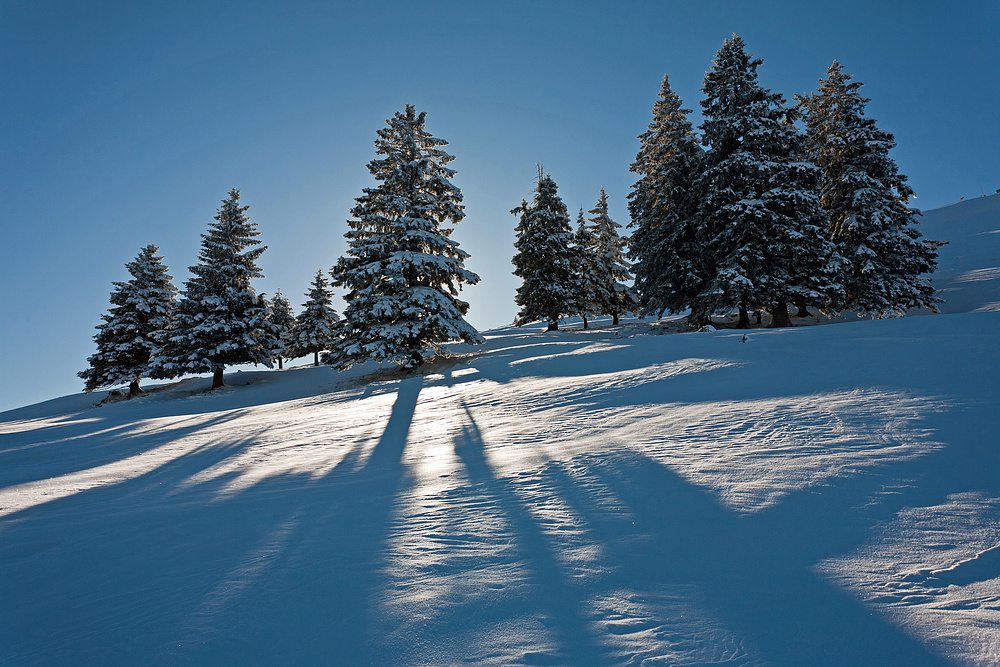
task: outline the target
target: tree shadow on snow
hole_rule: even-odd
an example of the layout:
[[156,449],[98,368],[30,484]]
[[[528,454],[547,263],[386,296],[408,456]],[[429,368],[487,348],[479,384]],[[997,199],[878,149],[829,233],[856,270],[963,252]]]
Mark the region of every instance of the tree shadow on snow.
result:
[[[997,487],[987,473],[973,474],[967,454],[945,448],[931,455],[852,477],[829,480],[824,487],[794,491],[779,504],[755,514],[741,515],[721,505],[711,491],[692,484],[665,466],[628,449],[578,457],[569,465],[551,460],[538,475],[552,497],[568,504],[605,555],[588,585],[572,580],[557,561],[558,544],[541,529],[518,492],[516,480],[498,478],[487,460],[484,439],[467,405],[466,421],[456,442],[456,451],[476,491],[502,510],[524,555],[534,593],[534,612],[549,616],[559,651],[535,656],[550,664],[586,665],[617,664],[614,652],[594,624],[590,601],[624,590],[651,592],[665,585],[680,590],[696,589],[710,608],[703,611],[741,638],[748,651],[742,661],[731,656],[733,664],[816,665],[943,665],[948,663],[831,582],[814,568],[824,559],[844,554],[864,542],[873,526],[893,518],[901,508],[914,501],[933,501],[968,487],[957,480]],[[905,494],[883,494],[885,487],[903,479],[922,479],[943,465],[972,473],[971,478],[959,473],[944,481],[915,486]],[[642,622],[642,630],[657,626],[656,619]],[[663,634],[677,641],[676,631]],[[662,618],[665,627],[677,619]],[[979,568],[994,564],[990,557]]]
[[[444,646],[474,627],[501,627],[515,615],[545,619],[554,650],[520,653],[520,661],[531,664],[603,665],[620,663],[613,639],[594,619],[593,600],[623,590],[696,589],[727,631],[746,639],[746,664],[758,659],[772,665],[939,665],[943,661],[815,571],[816,562],[850,552],[867,539],[873,526],[892,519],[902,507],[940,503],[948,494],[975,489],[997,494],[995,455],[949,446],[913,460],[870,469],[789,494],[773,507],[745,516],[723,507],[710,490],[693,485],[666,466],[624,447],[543,465],[533,478],[548,495],[569,507],[601,555],[594,572],[583,578],[570,576],[561,560],[563,544],[541,525],[520,481],[499,475],[488,459],[491,444],[474,419],[475,404],[463,401],[452,428],[455,452],[469,484],[459,502],[474,498],[504,518],[524,572],[526,595],[510,604],[474,610],[465,602],[393,628],[378,614],[386,590],[385,557],[390,541],[408,528],[395,524],[394,511],[412,483],[404,458],[421,390],[437,381],[417,376],[372,390],[397,393],[387,423],[368,458],[360,441],[322,478],[297,473],[276,474],[230,494],[235,473],[210,476],[196,485],[189,482],[214,466],[247,453],[260,434],[204,444],[145,473],[13,513],[0,524],[0,641],[11,664],[412,664],[424,659],[426,645]],[[58,464],[57,471],[79,470],[170,442],[207,426],[194,421],[188,426],[135,436],[121,423],[91,439],[83,423],[46,437],[81,437],[81,459]],[[586,398],[591,409],[666,401],[682,388],[668,379],[650,387],[595,388]],[[942,432],[989,435],[988,424],[966,424],[961,413],[954,411],[929,418]],[[445,372],[443,382],[449,387],[478,377]],[[911,486],[895,496],[881,491],[903,479]],[[992,556],[974,565],[979,571],[996,566]],[[215,417],[216,425],[239,415],[225,412]],[[717,368],[713,380],[731,377]],[[451,658],[465,648],[453,643]],[[348,397],[331,399],[329,410]]]
[[510,526],[526,564],[533,614],[547,619],[548,629],[554,636],[559,648],[555,653],[539,651],[525,655],[523,659],[529,664],[564,664],[580,666],[607,664],[603,648],[589,629],[585,611],[578,593],[567,579],[548,540],[528,507],[509,486],[507,481],[498,478],[486,458],[482,435],[468,407],[463,405],[467,420],[455,441],[455,450],[477,492],[500,510]]
[[256,436],[201,446],[131,479],[90,489],[9,515],[0,527],[6,548],[0,548],[0,640],[11,663],[92,664],[389,664],[379,659],[371,633],[380,563],[394,501],[408,482],[402,458],[422,383],[419,377],[398,383],[397,396],[381,438],[363,465],[359,445],[322,478],[290,473],[269,477],[235,493],[226,492],[236,473],[215,475],[193,486],[189,481],[215,465],[246,453]]
[[[646,548],[617,551],[613,559],[627,565],[619,569],[627,585],[641,590],[662,581],[695,585],[707,598],[728,627],[742,635],[760,659],[775,665],[933,665],[946,664],[923,646],[826,581],[811,568],[823,557],[836,555],[855,545],[863,530],[842,530],[824,519],[842,520],[847,504],[835,494],[802,491],[777,506],[754,515],[741,516],[720,505],[708,490],[700,489],[662,465],[634,452],[620,452],[590,461],[589,472],[626,505],[635,523],[624,535],[618,531],[622,545],[630,544],[629,533],[642,534]],[[588,510],[564,475],[557,475],[563,496],[574,499],[583,512]]]

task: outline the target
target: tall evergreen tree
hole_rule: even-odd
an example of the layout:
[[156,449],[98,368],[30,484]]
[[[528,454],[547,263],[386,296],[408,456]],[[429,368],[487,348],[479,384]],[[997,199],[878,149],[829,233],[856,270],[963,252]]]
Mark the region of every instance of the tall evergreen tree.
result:
[[617,326],[621,315],[636,308],[638,304],[638,300],[633,291],[626,283],[632,280],[629,264],[626,258],[625,241],[617,232],[622,227],[609,216],[606,191],[601,187],[599,200],[594,209],[590,210],[590,227],[594,242],[592,260],[594,271],[594,281],[598,287],[595,291],[597,296],[597,308],[600,314],[610,314],[613,319],[612,324]]
[[306,294],[309,298],[303,305],[304,309],[297,317],[290,336],[290,356],[297,357],[313,354],[315,367],[320,365],[320,353],[331,349],[336,339],[336,331],[339,318],[332,306],[332,293],[322,271],[317,271],[311,288]]
[[388,126],[377,131],[377,155],[385,156],[368,163],[368,169],[379,183],[375,188],[366,188],[350,213],[347,254],[339,259],[333,271],[334,284],[348,288],[341,334],[329,361],[342,368],[367,360],[399,362],[404,367],[420,366],[429,352],[439,350],[447,341],[461,341],[472,344],[483,343],[481,335],[463,319],[470,305],[457,297],[462,286],[479,283],[479,276],[463,267],[468,256],[450,236],[454,226],[465,218],[461,192],[450,180],[457,173],[446,166],[455,158],[444,151],[447,141],[433,137],[425,128],[425,113],[417,113],[411,104],[386,121]]
[[279,370],[283,368],[283,358],[291,358],[289,352],[292,330],[295,324],[296,319],[288,300],[278,289],[270,303],[271,312],[269,321],[274,333],[277,343],[273,348],[271,356],[277,361]]
[[521,308],[514,323],[517,327],[536,320],[548,321],[548,331],[557,330],[560,317],[576,314],[579,309],[580,290],[574,269],[575,255],[572,245],[574,236],[565,204],[557,193],[557,185],[551,177],[540,173],[533,200],[530,204],[524,201],[510,212],[519,217],[515,247],[517,251],[512,260],[515,267],[514,274],[524,280],[516,292],[515,301]]
[[805,120],[809,155],[822,171],[821,204],[829,216],[829,234],[846,260],[843,280],[846,293],[845,308],[881,317],[903,314],[907,308],[926,307],[935,312],[936,298],[928,276],[936,267],[938,242],[923,240],[916,227],[918,214],[906,205],[913,191],[888,154],[895,144],[893,135],[878,129],[874,120],[863,115],[868,100],[859,93],[862,83],[853,80],[835,60],[815,93],[796,97]]
[[[668,77],[664,75],[658,99],[653,106],[653,120],[644,134],[640,135],[641,147],[630,169],[640,176],[629,195],[630,228],[634,228],[629,241],[629,257],[635,261],[632,268],[642,311],[648,313],[680,312],[692,307],[708,276],[705,240],[699,232],[697,187],[703,165],[703,153],[688,117],[691,111],[683,108],[680,98],[670,87]],[[691,313],[695,321],[707,320],[707,313]]]
[[103,323],[98,326],[94,339],[98,349],[97,353],[88,358],[89,368],[77,374],[85,383],[85,391],[89,392],[99,388],[128,383],[130,395],[140,394],[139,378],[149,374],[149,362],[157,347],[156,333],[168,326],[176,304],[176,290],[155,245],[151,244],[142,248],[135,260],[125,265],[132,277],[128,282],[114,282],[110,300],[112,307],[102,317]]
[[791,122],[782,96],[758,85],[756,69],[763,62],[747,54],[743,40],[735,34],[719,51],[704,84],[702,141],[708,148],[700,186],[700,214],[712,262],[711,277],[696,300],[695,311],[709,312],[739,306],[739,327],[749,327],[749,309],[767,309],[772,314],[772,326],[790,326],[787,302],[827,306],[838,301],[841,290],[837,276],[841,264],[833,245],[825,237],[825,218],[819,203],[819,169],[805,158],[804,138]]
[[245,215],[249,207],[239,205],[240,191],[232,188],[203,238],[198,264],[188,269],[193,275],[187,281],[172,324],[163,335],[163,348],[153,361],[157,377],[175,377],[183,374],[213,372],[213,389],[223,386],[224,368],[231,364],[256,363],[272,366],[265,326],[268,314],[266,302],[262,303],[251,284],[251,279],[264,277],[255,263],[267,247],[259,245],[257,226]]

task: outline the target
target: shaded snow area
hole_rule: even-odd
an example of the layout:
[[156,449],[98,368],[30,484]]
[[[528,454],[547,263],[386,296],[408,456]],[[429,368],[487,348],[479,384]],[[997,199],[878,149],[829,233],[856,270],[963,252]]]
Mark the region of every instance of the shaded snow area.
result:
[[685,332],[675,323],[626,322],[621,326],[545,333],[543,325],[489,332],[486,345],[428,365],[421,376],[405,377],[367,367],[339,374],[327,367],[231,373],[224,389],[209,393],[210,378],[191,378],[136,399],[93,407],[97,395],[66,397],[0,415],[0,665],[225,664],[298,665],[993,665],[1000,664],[1000,443],[995,422],[1000,348],[1000,197],[988,197],[925,213],[922,231],[929,238],[948,240],[934,284],[943,290],[945,315],[768,330]]
[[972,199],[926,212],[920,217],[919,230],[927,238],[949,242],[939,250],[939,266],[931,281],[945,302],[940,309],[944,313],[1000,310],[1000,194]]
[[478,354],[432,364],[421,377],[362,376],[309,367],[230,374],[222,391],[206,393],[210,379],[191,379],[142,398],[90,408],[95,396],[69,397],[1,415],[0,435],[0,660],[1,664],[692,665],[995,664],[1000,657],[1000,495],[994,416],[1000,313],[983,312],[778,330],[706,332],[651,336],[652,323],[548,333],[540,325],[492,332]]

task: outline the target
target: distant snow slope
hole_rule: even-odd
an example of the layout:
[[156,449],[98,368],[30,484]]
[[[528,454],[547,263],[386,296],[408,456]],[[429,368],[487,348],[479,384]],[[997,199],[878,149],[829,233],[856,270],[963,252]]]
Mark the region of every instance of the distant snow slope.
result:
[[647,322],[547,333],[539,326],[491,331],[486,345],[405,380],[365,367],[346,374],[314,367],[230,374],[227,389],[208,393],[209,379],[190,379],[139,399],[93,408],[94,396],[71,396],[0,415],[0,665],[217,664],[451,665],[994,665],[1000,663],[1000,471],[996,419],[1000,360],[996,238],[998,197],[990,197],[926,213],[922,232],[953,243],[942,250],[940,282],[955,314],[774,330],[659,335],[665,328]]
[[940,311],[946,313],[1000,310],[1000,194],[972,199],[925,212],[920,218],[920,230],[924,237],[949,242],[939,250],[939,267],[931,280],[946,301]]

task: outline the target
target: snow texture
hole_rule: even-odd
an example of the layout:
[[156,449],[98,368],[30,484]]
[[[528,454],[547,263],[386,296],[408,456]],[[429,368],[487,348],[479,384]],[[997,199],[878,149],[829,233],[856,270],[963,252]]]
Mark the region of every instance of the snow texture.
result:
[[[95,409],[95,394],[68,397],[0,414],[0,662],[6,665],[46,664],[647,665],[994,665],[1000,657],[1000,484],[995,429],[998,312],[984,311],[753,332],[753,345],[742,344],[741,330],[651,336],[673,325],[631,320],[617,329],[601,318],[590,330],[543,331],[545,323],[488,332],[486,345],[461,349],[408,374],[367,364],[339,373],[326,366],[233,373],[222,390],[206,392],[210,378],[192,378]],[[971,238],[989,230],[994,203],[982,201],[962,227]],[[959,283],[985,290],[965,302],[969,312],[1000,298],[985,280]],[[942,252],[942,268],[959,277],[994,266],[957,261]],[[943,209],[941,220],[958,219],[960,211]]]

